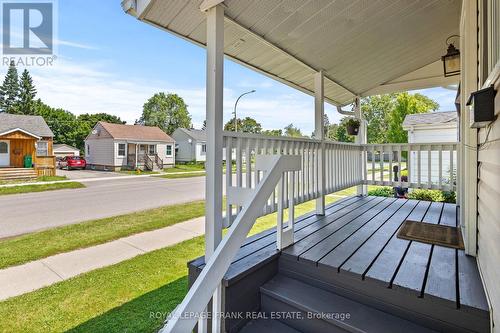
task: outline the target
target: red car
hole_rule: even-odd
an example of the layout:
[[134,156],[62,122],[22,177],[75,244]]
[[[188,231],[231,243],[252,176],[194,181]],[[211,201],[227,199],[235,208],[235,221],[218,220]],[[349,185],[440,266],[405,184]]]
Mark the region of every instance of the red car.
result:
[[86,161],[83,157],[75,156],[66,156],[60,161],[59,166],[62,169],[66,168],[67,170],[78,169],[85,169],[86,167]]

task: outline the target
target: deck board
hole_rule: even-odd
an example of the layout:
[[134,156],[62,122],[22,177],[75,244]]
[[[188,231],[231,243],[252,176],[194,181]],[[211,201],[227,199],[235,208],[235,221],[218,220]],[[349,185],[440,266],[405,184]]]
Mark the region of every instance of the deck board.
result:
[[[457,302],[456,267],[456,258],[458,250],[441,246],[434,245],[432,251],[432,255],[429,267],[428,274],[424,291],[422,292],[422,296],[430,295]],[[445,204],[441,215],[440,224],[450,226],[456,226],[456,205]]]
[[[410,241],[410,245],[392,283],[392,288],[397,288],[401,287],[420,295],[425,280],[425,276],[431,253],[432,245],[414,241]],[[443,206],[442,203],[433,202],[424,217],[422,222],[438,224]]]
[[[387,245],[376,259],[369,269],[364,275],[365,278],[369,278],[378,281],[382,282],[388,286],[389,286],[393,276],[398,266],[408,247],[409,242],[408,240],[400,239],[393,235]],[[415,208],[407,218],[412,220],[421,221],[425,215],[430,205],[430,202],[420,201]]]
[[366,211],[348,223],[331,233],[327,234],[316,244],[309,244],[309,249],[299,256],[299,260],[308,260],[315,263],[330,252],[336,247],[346,240],[348,236],[353,234],[368,223],[369,223],[381,213],[389,206],[394,203],[396,199],[390,198],[379,202],[368,211]]
[[385,201],[383,198],[376,198],[368,202],[364,205],[349,209],[344,210],[343,213],[347,212],[346,214],[338,217],[332,215],[327,219],[328,223],[319,227],[314,230],[311,227],[310,233],[296,242],[293,247],[285,250],[287,254],[299,257],[304,252],[308,250],[312,246],[319,243],[327,236],[334,233],[349,224],[361,215],[368,211],[372,211],[375,207]]
[[402,208],[406,200],[397,200],[396,201],[380,214],[370,221],[365,226],[349,237],[339,246],[322,258],[318,260],[318,264],[336,268],[338,269],[344,262],[346,260],[366,241],[395,214]]
[[361,246],[341,267],[341,271],[348,272],[362,276],[384,248],[395,234],[405,219],[407,219],[419,202],[416,200],[408,200],[404,205],[403,209],[399,211],[372,237]]

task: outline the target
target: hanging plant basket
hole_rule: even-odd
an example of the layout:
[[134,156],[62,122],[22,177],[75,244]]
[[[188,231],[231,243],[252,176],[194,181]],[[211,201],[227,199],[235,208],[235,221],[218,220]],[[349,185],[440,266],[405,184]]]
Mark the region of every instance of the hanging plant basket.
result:
[[360,123],[359,119],[351,118],[347,121],[346,126],[347,134],[355,136],[358,135],[359,131]]

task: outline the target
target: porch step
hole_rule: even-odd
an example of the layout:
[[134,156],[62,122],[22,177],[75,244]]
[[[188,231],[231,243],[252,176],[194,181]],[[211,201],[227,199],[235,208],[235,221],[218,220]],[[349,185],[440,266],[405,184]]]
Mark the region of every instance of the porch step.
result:
[[0,171],[0,180],[24,180],[33,179],[37,177],[37,174],[35,170],[30,168],[1,168]]
[[408,333],[415,332],[423,333],[430,332],[436,332],[412,322],[336,294],[279,274],[261,287],[261,301],[262,311],[269,313],[282,313],[287,314],[300,313],[301,318],[295,318],[285,316],[279,321],[301,332],[359,332],[404,332]]
[[290,326],[284,324],[279,321],[270,319],[257,319],[253,320],[240,330],[240,333],[263,333],[267,332],[280,333],[301,333]]

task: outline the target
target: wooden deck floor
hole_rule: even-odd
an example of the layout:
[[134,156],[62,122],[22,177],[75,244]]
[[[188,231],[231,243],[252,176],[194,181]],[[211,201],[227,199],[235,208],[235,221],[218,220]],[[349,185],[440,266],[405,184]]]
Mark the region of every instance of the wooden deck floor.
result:
[[[452,204],[434,203],[423,201],[376,197],[349,197],[333,204],[327,208],[325,216],[308,215],[301,218],[295,223],[295,244],[287,248],[280,253],[276,250],[276,233],[274,228],[249,238],[241,248],[224,278],[225,285],[229,286],[273,260],[279,259],[280,270],[288,271],[298,275],[303,274],[318,280],[325,280],[329,283],[348,281],[348,287],[358,289],[360,293],[387,294],[396,299],[405,298],[404,302],[419,304],[424,312],[431,303],[439,313],[441,307],[450,311],[467,314],[484,318],[488,316],[488,308],[477,268],[475,259],[465,255],[464,251],[400,239],[396,237],[397,230],[406,219],[453,226],[457,225],[456,205]],[[205,265],[202,257],[190,263],[199,270]]]

